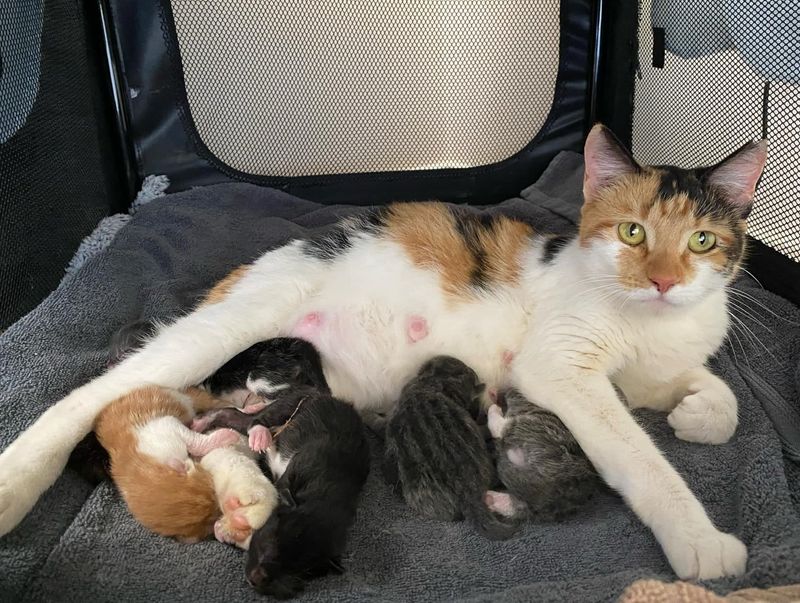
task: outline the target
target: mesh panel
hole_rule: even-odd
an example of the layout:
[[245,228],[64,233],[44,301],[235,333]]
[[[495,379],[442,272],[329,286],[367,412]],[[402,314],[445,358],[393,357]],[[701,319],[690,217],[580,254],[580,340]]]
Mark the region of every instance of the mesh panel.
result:
[[[769,157],[749,222],[750,234],[796,261],[800,261],[800,80],[800,13],[797,3],[784,0],[643,0],[641,7],[640,38],[640,76],[636,83],[633,123],[633,152],[644,163],[669,163],[687,167],[715,163],[747,141],[762,137],[762,117],[766,108],[769,145]],[[651,26],[664,29],[664,68],[654,68],[654,34]],[[764,105],[765,86],[768,82],[768,100]],[[656,36],[656,62],[660,55]]]
[[104,154],[100,150],[101,140],[105,140],[99,130],[92,92],[96,90],[92,85],[80,3],[70,0],[6,3],[10,10],[0,10],[0,330],[33,307],[58,284],[64,273],[64,268],[80,242],[109,210],[108,181],[104,172]]
[[554,96],[559,57],[559,0],[376,0],[354,3],[337,0],[298,2],[294,0],[223,0],[216,2],[171,0],[190,108],[200,136],[211,152],[233,168],[260,176],[287,176],[470,167],[498,162],[518,152],[535,137],[547,116]]

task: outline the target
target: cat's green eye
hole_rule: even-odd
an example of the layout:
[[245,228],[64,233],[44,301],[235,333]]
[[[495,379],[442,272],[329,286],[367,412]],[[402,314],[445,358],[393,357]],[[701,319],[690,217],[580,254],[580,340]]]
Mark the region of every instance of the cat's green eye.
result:
[[635,246],[641,244],[645,239],[645,230],[640,224],[631,222],[620,223],[618,227],[618,233],[621,240],[628,245]]
[[716,237],[713,233],[706,231],[697,231],[690,236],[688,246],[691,251],[698,254],[707,252],[714,248],[716,244]]

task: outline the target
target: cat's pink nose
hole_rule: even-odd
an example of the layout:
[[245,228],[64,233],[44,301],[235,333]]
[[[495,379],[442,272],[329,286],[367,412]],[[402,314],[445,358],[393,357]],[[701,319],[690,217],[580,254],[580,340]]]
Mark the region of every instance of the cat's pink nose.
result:
[[678,279],[674,277],[662,276],[651,276],[650,280],[656,287],[659,293],[665,294],[677,283]]

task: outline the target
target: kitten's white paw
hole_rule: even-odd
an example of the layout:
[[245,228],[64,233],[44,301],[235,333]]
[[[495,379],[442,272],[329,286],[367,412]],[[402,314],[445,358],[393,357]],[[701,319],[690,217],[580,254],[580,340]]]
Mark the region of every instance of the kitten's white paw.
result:
[[701,530],[687,530],[679,527],[663,544],[664,551],[674,571],[680,579],[711,579],[727,576],[741,575],[745,571],[747,562],[747,550],[745,545],[732,535],[721,532],[712,527]]
[[686,441],[713,444],[721,444],[727,442],[734,433],[738,422],[737,411],[737,404],[734,394],[723,383],[723,387],[717,386],[698,388],[690,387],[690,391],[668,416],[668,423],[674,430],[677,437]]

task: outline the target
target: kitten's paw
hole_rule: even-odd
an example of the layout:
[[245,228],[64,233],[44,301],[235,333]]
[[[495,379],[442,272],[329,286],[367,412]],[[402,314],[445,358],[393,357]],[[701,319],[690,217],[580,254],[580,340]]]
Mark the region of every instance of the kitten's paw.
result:
[[732,535],[721,532],[712,527],[704,530],[687,533],[685,529],[677,528],[671,537],[663,543],[663,549],[674,571],[680,579],[713,579],[725,576],[741,575],[745,571],[747,562],[747,550],[744,544]]
[[268,428],[262,425],[255,425],[248,430],[249,447],[256,452],[264,452],[272,445],[272,436]]
[[515,516],[517,512],[517,506],[513,497],[508,493],[489,490],[484,495],[484,502],[491,511],[507,518],[511,518]]
[[262,402],[257,402],[252,404],[248,404],[243,407],[240,411],[246,414],[255,414],[259,412],[268,406],[267,402],[260,401]]
[[262,483],[242,481],[240,487],[233,486],[230,491],[239,493],[226,496],[222,502],[223,515],[215,524],[214,532],[218,540],[247,549],[253,532],[263,526],[277,505],[277,493],[271,483],[265,477]]
[[200,433],[206,431],[213,421],[216,415],[215,411],[199,416],[195,417],[190,424],[190,430]]
[[677,437],[686,441],[713,444],[721,444],[727,442],[734,433],[738,422],[737,411],[737,403],[734,395],[726,386],[720,387],[716,386],[703,389],[690,388],[689,392],[668,416],[668,423],[674,430]]
[[502,437],[507,420],[504,416],[502,410],[498,404],[492,404],[487,411],[487,426],[493,438],[498,439]]

